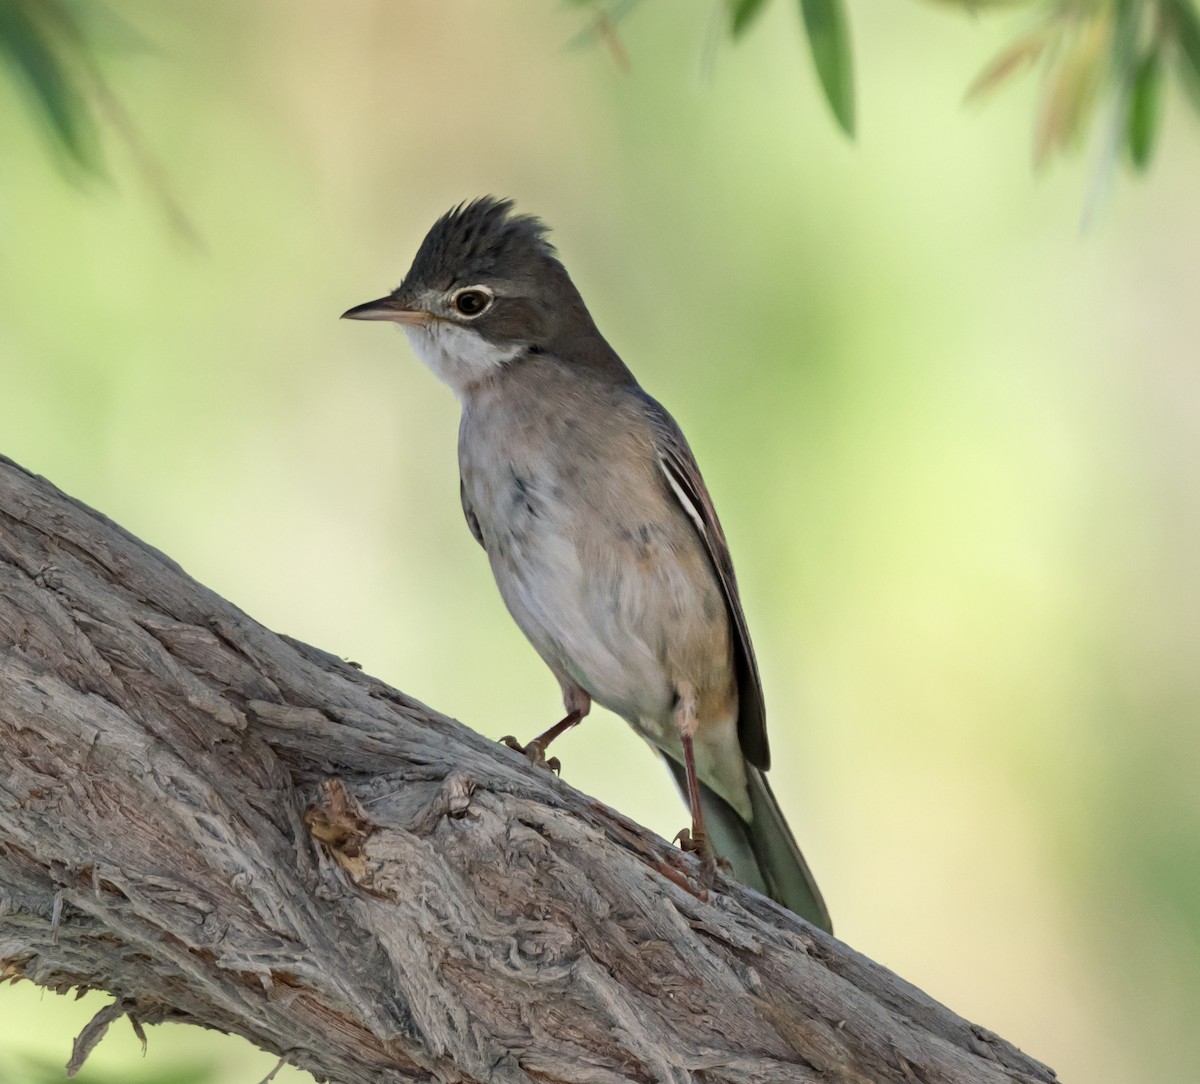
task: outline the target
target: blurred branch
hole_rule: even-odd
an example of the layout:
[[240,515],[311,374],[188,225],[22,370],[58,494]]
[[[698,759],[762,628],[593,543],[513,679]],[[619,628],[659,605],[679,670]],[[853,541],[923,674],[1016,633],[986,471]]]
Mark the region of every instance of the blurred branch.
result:
[[116,998],[77,1041],[74,1069],[110,1022],[125,1014],[140,1026],[173,1019],[241,1035],[321,1077],[347,1084],[451,1079],[462,1082],[653,1081],[759,1084],[942,1081],[975,1084],[1051,1082],[1052,1071],[946,1009],[902,980],[748,889],[721,882],[711,894],[697,889],[693,859],[513,754],[322,651],[272,633],[188,577],[170,560],[40,479],[0,458],[0,741],[8,763],[0,787],[0,975],[55,989],[101,987]]

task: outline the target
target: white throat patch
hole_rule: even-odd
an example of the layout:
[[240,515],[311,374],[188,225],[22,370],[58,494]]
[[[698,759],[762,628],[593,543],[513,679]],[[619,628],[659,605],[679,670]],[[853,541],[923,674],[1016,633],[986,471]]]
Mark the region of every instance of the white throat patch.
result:
[[522,346],[499,347],[489,342],[475,331],[444,320],[434,319],[424,326],[404,325],[403,329],[419,359],[440,379],[446,383],[461,397],[468,387],[496,371],[521,353]]

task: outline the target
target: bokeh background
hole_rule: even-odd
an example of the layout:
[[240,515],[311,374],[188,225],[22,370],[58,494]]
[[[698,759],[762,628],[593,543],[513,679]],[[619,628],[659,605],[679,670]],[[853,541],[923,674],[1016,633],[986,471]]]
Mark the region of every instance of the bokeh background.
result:
[[[0,450],[121,522],[269,626],[324,646],[485,733],[531,735],[558,716],[557,686],[504,613],[483,557],[461,522],[455,465],[456,405],[391,328],[338,322],[339,312],[395,286],[432,219],[463,197],[505,193],[545,219],[604,332],[688,432],[727,527],[762,668],[775,756],[772,782],[819,878],[841,938],[1079,1082],[1192,1082],[1200,1054],[1200,379],[1200,141],[1194,120],[1171,100],[1157,162],[1144,180],[1123,175],[1087,230],[1081,231],[1090,152],[1035,177],[1028,162],[1035,84],[1016,85],[982,109],[963,107],[963,90],[1017,24],[918,2],[851,5],[861,114],[857,142],[841,138],[822,103],[792,6],[776,3],[735,49],[723,43],[705,72],[707,15],[687,0],[646,3],[621,28],[629,72],[603,47],[565,48],[585,19],[551,2],[414,4],[383,0],[121,0],[99,37],[101,66],[196,229],[198,245],[172,229],[120,141],[108,140],[108,179],[65,179],[11,79],[0,85]],[[620,721],[599,710],[558,748],[567,780],[671,837],[686,816],[661,766]],[[151,1030],[149,1053],[117,1026],[79,1079],[128,1083],[260,1080],[275,1060],[238,1041],[170,1025]],[[56,1081],[75,1033],[105,999],[70,1001],[23,984],[0,989],[0,1082]]]

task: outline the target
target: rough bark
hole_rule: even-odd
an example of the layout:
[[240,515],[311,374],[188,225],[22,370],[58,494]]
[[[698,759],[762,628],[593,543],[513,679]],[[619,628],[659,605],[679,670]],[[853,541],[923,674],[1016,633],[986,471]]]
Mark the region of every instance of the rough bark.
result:
[[1046,1082],[1054,1072],[937,1003],[903,980],[749,890],[722,882],[704,899],[693,859],[511,752],[320,650],[275,634],[185,575],[174,562],[38,478],[0,458],[0,972],[62,991],[79,986],[106,989],[116,1000],[78,1040],[73,1064],[79,1064],[113,1018],[186,1021],[241,1035],[323,1078],[351,1084],[402,1081],[767,1084],[771,1082]]

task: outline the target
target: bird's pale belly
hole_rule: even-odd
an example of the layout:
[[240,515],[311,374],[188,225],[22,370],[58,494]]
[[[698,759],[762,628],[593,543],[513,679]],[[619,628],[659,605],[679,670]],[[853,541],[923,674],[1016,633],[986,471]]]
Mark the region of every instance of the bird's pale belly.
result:
[[660,506],[635,507],[620,497],[620,478],[596,478],[592,491],[601,500],[565,500],[556,495],[569,491],[546,463],[539,473],[506,464],[464,464],[464,487],[477,519],[499,589],[513,617],[555,674],[582,687],[593,699],[643,729],[656,744],[675,744],[671,712],[681,683],[695,690],[703,701],[727,709],[732,689],[731,649],[724,600],[700,542],[685,519],[663,498]]

